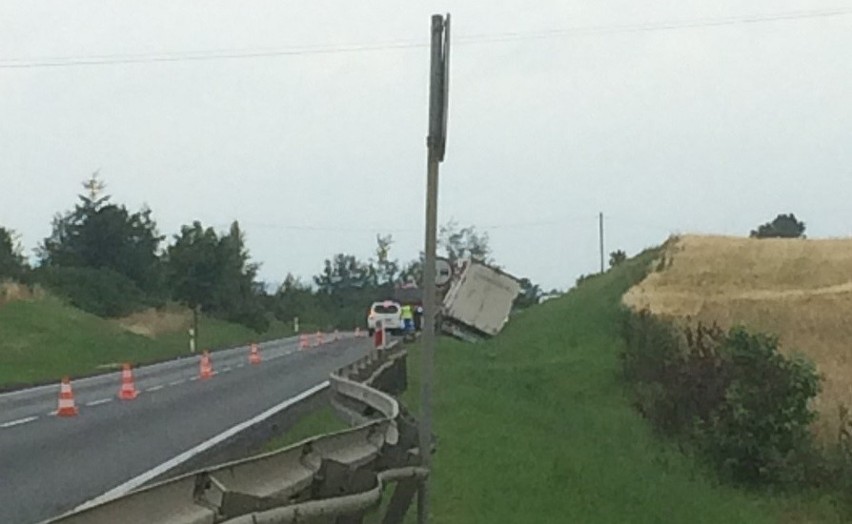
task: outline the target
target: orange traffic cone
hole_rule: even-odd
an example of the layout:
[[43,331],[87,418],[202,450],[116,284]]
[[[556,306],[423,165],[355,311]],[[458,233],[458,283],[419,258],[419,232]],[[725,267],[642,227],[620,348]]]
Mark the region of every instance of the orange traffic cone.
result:
[[299,345],[299,349],[307,349],[309,346],[308,338],[307,335],[303,334],[300,337]]
[[132,400],[136,398],[138,394],[137,390],[136,390],[130,364],[126,362],[123,367],[122,376],[122,383],[119,394],[119,398],[122,400]]
[[212,366],[209,355],[208,351],[204,351],[201,358],[200,365],[200,370],[199,379],[207,379],[212,377]]
[[71,385],[68,377],[64,377],[61,382],[59,399],[58,403],[57,416],[68,417],[78,415],[78,409],[75,404]]
[[249,364],[261,364],[261,357],[258,348],[257,344],[252,343],[249,358]]

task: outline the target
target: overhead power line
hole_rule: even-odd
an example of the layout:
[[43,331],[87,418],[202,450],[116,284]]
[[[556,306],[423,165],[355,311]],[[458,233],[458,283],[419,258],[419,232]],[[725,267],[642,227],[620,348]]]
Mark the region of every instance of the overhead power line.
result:
[[[422,227],[389,227],[381,225],[311,225],[248,221],[240,220],[240,225],[249,229],[300,231],[316,233],[369,233],[418,234],[422,233]],[[587,225],[598,221],[598,214],[566,216],[533,221],[525,221],[494,223],[479,223],[475,221],[470,224],[480,231],[490,231],[514,229],[528,229],[544,227],[558,227],[563,228],[567,225],[573,225],[584,229]],[[215,227],[227,228],[231,223],[216,223]]]
[[[0,59],[0,69],[12,69],[91,66],[243,59],[312,55],[324,55],[424,48],[430,45],[424,41],[397,41],[393,42],[323,45],[282,48],[230,49],[134,54],[123,54]],[[852,14],[852,6],[814,10],[806,10],[777,13],[656,22],[622,25],[581,26],[569,28],[522,32],[509,32],[461,36],[455,39],[454,45],[470,45],[578,36],[588,36],[693,29],[845,16]]]
[[624,33],[651,32],[752,24],[808,19],[836,17],[852,14],[852,7],[837,8],[739,16],[702,18],[687,20],[654,22],[635,24],[579,27],[532,32],[510,32],[495,34],[472,35],[466,39],[462,38],[462,43],[483,43],[538,39],[569,36],[603,35]]

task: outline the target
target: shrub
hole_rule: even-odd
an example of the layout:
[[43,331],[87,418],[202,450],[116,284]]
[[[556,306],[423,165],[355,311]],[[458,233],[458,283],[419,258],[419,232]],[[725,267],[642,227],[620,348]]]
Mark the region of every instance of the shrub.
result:
[[621,264],[627,260],[627,256],[625,251],[620,249],[610,253],[609,262],[609,267],[614,267]]
[[819,378],[813,364],[801,357],[786,358],[777,351],[777,338],[760,334],[751,334],[740,328],[733,328],[718,349],[721,365],[719,369],[724,390],[718,406],[695,422],[700,446],[722,469],[724,474],[734,479],[750,483],[757,483],[765,480],[784,483],[796,483],[802,480],[806,465],[802,461],[812,446],[809,427],[815,416],[808,402],[819,392]]
[[134,282],[125,276],[112,270],[104,268],[98,269],[78,267],[48,267],[36,270],[33,274],[33,280],[82,310],[104,317],[121,317],[152,305]]
[[244,300],[240,307],[236,307],[231,311],[220,316],[225,320],[241,324],[259,333],[267,332],[271,324],[269,316],[262,306],[259,300]]
[[750,238],[804,238],[806,227],[805,223],[797,219],[793,213],[788,214],[780,214],[772,221],[759,226],[756,230],[750,231]]
[[679,329],[673,324],[644,311],[639,313],[627,312],[624,324],[625,351],[621,354],[624,375],[631,385],[637,406],[658,431],[680,438],[705,457],[724,477],[734,481],[752,484],[770,483],[783,484],[800,482],[806,472],[813,449],[809,427],[815,415],[809,404],[819,391],[819,379],[813,364],[800,357],[787,358],[778,351],[777,338],[767,335],[750,333],[739,327],[726,332],[715,326],[698,325],[694,328]]

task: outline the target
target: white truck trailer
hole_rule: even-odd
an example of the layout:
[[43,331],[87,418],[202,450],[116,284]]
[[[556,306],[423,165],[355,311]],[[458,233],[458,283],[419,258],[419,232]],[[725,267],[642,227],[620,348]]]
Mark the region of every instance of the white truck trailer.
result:
[[475,261],[466,261],[454,275],[442,302],[440,325],[443,332],[463,340],[475,342],[495,335],[500,332],[508,320],[514,301],[520,291],[520,283],[516,278],[500,270]]

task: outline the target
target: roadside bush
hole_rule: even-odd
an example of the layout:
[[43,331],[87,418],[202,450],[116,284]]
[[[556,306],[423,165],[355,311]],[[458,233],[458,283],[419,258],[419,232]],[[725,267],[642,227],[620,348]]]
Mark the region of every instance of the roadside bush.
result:
[[625,349],[622,355],[623,374],[631,385],[638,409],[661,432],[681,439],[703,456],[727,479],[748,484],[797,484],[803,481],[814,453],[809,427],[815,416],[809,402],[819,392],[819,378],[812,363],[800,357],[787,358],[778,351],[777,338],[767,335],[750,333],[738,327],[725,332],[716,326],[699,325],[694,328],[681,329],[644,311],[639,313],[627,312],[624,324]]
[[579,286],[584,283],[598,276],[600,276],[600,273],[593,273],[591,274],[582,274],[578,277],[576,278],[575,282],[575,286]]
[[153,305],[131,279],[121,274],[106,268],[97,269],[80,267],[48,267],[35,270],[32,276],[33,281],[42,285],[56,295],[68,300],[72,305],[90,313],[103,317],[121,317]]
[[258,299],[253,300],[249,299],[242,302],[238,307],[234,307],[233,310],[225,314],[221,315],[224,320],[241,324],[259,333],[263,333],[267,331],[271,325],[270,316],[265,310]]
[[852,521],[852,419],[849,408],[842,404],[839,408],[839,426],[835,445],[828,450],[828,457],[826,470],[824,474],[823,484],[833,487],[839,495],[837,499],[837,506],[843,513],[847,521]]

